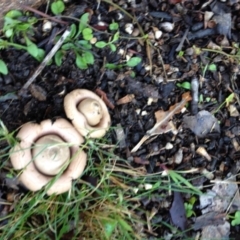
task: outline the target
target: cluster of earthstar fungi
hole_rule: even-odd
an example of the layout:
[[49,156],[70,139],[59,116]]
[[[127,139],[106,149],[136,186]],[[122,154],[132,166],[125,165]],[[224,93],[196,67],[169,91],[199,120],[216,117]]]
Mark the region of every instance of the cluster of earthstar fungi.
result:
[[76,89],[65,96],[64,101],[64,109],[67,116],[71,123],[65,119],[60,118],[53,122],[49,119],[45,120],[38,124],[30,122],[23,125],[17,135],[19,142],[11,150],[10,159],[13,166],[16,170],[22,170],[19,180],[25,187],[32,191],[37,191],[41,189],[50,182],[46,190],[48,195],[55,194],[61,194],[71,189],[72,180],[77,178],[83,173],[87,160],[87,154],[80,148],[84,141],[84,137],[97,138],[103,137],[110,126],[110,116],[107,107],[100,97],[88,90],[84,89]]

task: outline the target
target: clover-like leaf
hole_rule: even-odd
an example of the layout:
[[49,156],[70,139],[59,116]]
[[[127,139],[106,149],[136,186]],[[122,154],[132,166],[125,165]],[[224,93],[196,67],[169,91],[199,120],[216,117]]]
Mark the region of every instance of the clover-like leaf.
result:
[[5,14],[5,17],[13,18],[11,19],[17,18],[23,15],[21,11],[17,10],[11,10]]
[[111,51],[115,52],[116,50],[116,46],[114,44],[110,43],[109,46],[111,49]]
[[5,35],[8,39],[9,38],[13,36],[13,30],[14,29],[10,28],[6,30]]
[[63,1],[59,0],[54,2],[51,4],[51,10],[53,13],[53,14],[57,15],[62,13],[64,11],[65,7],[65,5]]
[[92,53],[88,51],[89,52],[84,52],[82,56],[87,64],[93,64],[94,62],[94,57]]
[[82,34],[83,29],[85,29],[89,20],[89,13],[86,13],[82,15],[80,19],[79,27],[77,37],[81,32]]
[[138,65],[141,61],[141,58],[139,57],[133,57],[128,61],[127,61],[126,65],[129,67],[134,67]]
[[62,49],[67,51],[68,50],[76,48],[75,47],[73,43],[69,42],[67,44],[66,42],[63,46],[62,44],[62,48],[61,46]]
[[120,29],[119,28],[119,24],[116,22],[114,22],[109,25],[109,29],[113,31],[116,30]]
[[82,35],[83,33],[83,38],[86,40],[91,40],[93,38],[92,29],[90,28],[85,28],[84,30],[83,28]]
[[79,40],[77,43],[79,44],[81,48],[88,49],[88,50],[92,48],[92,45],[86,40]]
[[109,44],[103,41],[100,41],[98,42],[94,45],[98,48],[103,48],[107,46]]
[[88,68],[87,64],[84,58],[78,54],[76,54],[76,64],[79,69],[83,69],[83,70]]
[[36,58],[38,55],[38,48],[36,44],[32,43],[31,44],[27,46],[27,50],[30,55]]
[[187,82],[182,82],[184,83],[177,83],[176,85],[180,88],[186,89],[189,90],[191,89],[191,83]]
[[208,67],[209,70],[214,72],[215,70],[216,72],[217,68],[216,64],[210,64]]
[[236,211],[234,217],[235,218],[231,221],[231,225],[234,226],[239,225],[240,223],[240,211]]

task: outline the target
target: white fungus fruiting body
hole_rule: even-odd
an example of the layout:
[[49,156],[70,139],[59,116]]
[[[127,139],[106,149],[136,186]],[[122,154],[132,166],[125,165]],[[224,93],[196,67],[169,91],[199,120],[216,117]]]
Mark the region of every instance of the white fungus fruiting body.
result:
[[111,122],[107,107],[100,97],[99,97],[94,93],[88,90],[84,89],[76,89],[65,96],[64,101],[64,106],[65,112],[67,116],[72,122],[75,128],[79,131],[82,136],[87,136],[91,138],[99,138],[103,137],[106,133],[110,126],[110,122]]
[[34,163],[37,169],[42,173],[48,175],[54,175],[58,174],[66,163],[71,157],[70,149],[69,148],[59,136],[51,134],[52,135],[46,135],[38,139],[35,143],[33,147],[32,153],[34,161]]
[[[32,191],[38,191],[52,180],[53,180],[52,184],[47,189],[47,195],[56,194],[60,194],[70,190],[72,182],[72,180],[78,178],[84,170],[87,158],[86,153],[78,147],[84,142],[84,139],[68,121],[64,119],[58,119],[54,122],[46,119],[39,124],[33,123],[28,123],[24,124],[17,135],[20,142],[11,149],[10,157],[13,167],[17,170],[22,169],[22,173],[19,178],[20,182],[27,188]],[[61,161],[57,155],[63,156],[64,162]],[[55,167],[53,166],[54,162],[58,163]],[[44,158],[48,156],[48,160]],[[54,173],[51,173],[51,168]]]
[[98,101],[95,100],[90,98],[86,98],[78,104],[77,109],[84,115],[87,120],[89,124],[89,125],[94,126],[98,124],[101,120],[103,116],[102,109]]

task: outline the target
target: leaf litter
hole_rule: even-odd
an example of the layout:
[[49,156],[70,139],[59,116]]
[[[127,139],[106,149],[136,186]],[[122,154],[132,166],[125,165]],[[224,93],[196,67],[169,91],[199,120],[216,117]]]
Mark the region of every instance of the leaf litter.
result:
[[191,97],[190,92],[187,92],[182,95],[182,100],[178,103],[174,104],[176,105],[171,106],[169,110],[164,112],[165,111],[158,110],[160,111],[155,112],[156,123],[153,128],[152,128],[146,132],[146,133],[136,146],[130,151],[132,152],[136,152],[141,146],[145,141],[152,137],[156,135],[162,134],[172,129],[171,126],[168,125],[171,118],[176,114],[180,113],[181,111],[188,101],[191,101]]
[[[1,77],[0,81],[1,91],[1,117],[12,131],[27,121],[41,121],[43,117],[53,118],[62,115],[61,102],[65,93],[75,88],[85,87],[96,92],[108,106],[116,129],[109,133],[111,143],[118,143],[115,153],[126,160],[127,164],[141,170],[141,176],[145,177],[145,192],[154,186],[148,182],[154,174],[158,174],[163,164],[167,165],[171,182],[181,190],[190,189],[194,191],[195,186],[207,188],[204,192],[213,197],[205,198],[212,204],[195,203],[191,210],[196,212],[196,218],[185,219],[184,204],[191,194],[173,192],[173,198],[160,188],[168,184],[160,183],[160,176],[153,182],[159,186],[154,194],[144,199],[134,199],[138,204],[142,204],[142,210],[136,213],[142,216],[142,212],[150,210],[142,219],[147,218],[147,225],[143,231],[148,232],[146,239],[165,237],[176,239],[176,232],[160,225],[161,220],[173,224],[182,231],[188,228],[189,221],[196,230],[202,229],[202,239],[217,237],[229,237],[229,222],[226,218],[238,209],[238,186],[225,187],[227,173],[236,171],[239,157],[239,102],[234,103],[231,99],[238,96],[238,72],[232,73],[230,65],[236,61],[238,50],[239,35],[238,3],[218,1],[199,2],[195,1],[167,1],[159,3],[155,1],[131,1],[121,1],[120,7],[128,9],[121,12],[116,4],[112,5],[103,0],[92,4],[82,3],[68,10],[66,15],[79,18],[85,11],[92,13],[91,23],[98,31],[93,30],[94,36],[100,42],[108,44],[108,40],[113,38],[109,34],[108,27],[113,21],[120,25],[120,37],[125,36],[113,45],[109,45],[109,49],[93,49],[96,53],[94,65],[83,71],[76,68],[73,54],[64,55],[61,68],[47,65],[34,81],[36,85],[29,95],[22,95],[20,100],[15,93],[21,88],[37,65],[21,55],[21,64],[17,60],[20,54],[10,49],[6,50],[2,56],[10,70],[11,76]],[[122,30],[129,21],[138,30],[136,25],[141,25],[145,34],[137,39],[127,36]],[[132,57],[140,56],[138,65],[129,71],[125,58],[112,52],[125,49],[124,56]],[[191,84],[192,96],[177,102],[183,92],[181,88],[183,80]],[[180,175],[174,175],[175,170],[194,169],[195,179],[189,181]],[[52,42],[62,25],[56,25],[50,37],[46,33],[41,40]],[[187,111],[181,112],[189,102],[191,106],[191,117]],[[3,187],[4,195],[8,189],[14,189],[7,182]],[[111,70],[103,68],[108,65],[122,67]],[[66,24],[66,22],[57,22],[58,17],[51,17],[55,24]],[[130,172],[116,167],[117,171],[124,175]],[[105,224],[115,228],[116,221],[109,221]],[[222,201],[221,188],[226,195],[228,200]],[[172,32],[161,27],[173,25]],[[204,149],[208,155],[199,154],[199,149]],[[130,11],[135,17],[129,17],[124,11]],[[136,107],[145,114],[136,114]],[[213,188],[207,187],[209,182],[215,184]],[[160,30],[161,37],[153,35]],[[109,239],[112,233],[111,229],[107,232]],[[181,89],[175,88],[177,80]],[[210,42],[217,48],[210,49]],[[15,111],[9,111],[9,106],[14,107]],[[209,19],[205,16],[207,12],[211,13]],[[51,20],[47,14],[41,16]],[[123,13],[123,20],[117,19]],[[208,68],[213,61],[214,68]],[[231,206],[230,211],[226,210],[227,205]],[[201,212],[194,207],[202,207]],[[168,203],[161,208],[163,201]],[[200,195],[199,190],[193,194]],[[193,237],[197,232],[191,231]],[[25,65],[31,66],[29,71]],[[230,230],[238,231],[237,227]],[[154,99],[149,102],[146,98]],[[220,208],[214,209],[215,204]],[[133,72],[136,76],[130,77]],[[14,93],[9,97],[9,92]],[[122,226],[127,225],[122,221]],[[127,232],[131,229],[126,227]]]

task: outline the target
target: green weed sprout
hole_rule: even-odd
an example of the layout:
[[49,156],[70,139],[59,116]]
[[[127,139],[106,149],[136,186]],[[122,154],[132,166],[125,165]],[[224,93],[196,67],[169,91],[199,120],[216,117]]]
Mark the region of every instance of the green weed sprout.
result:
[[220,103],[220,105],[217,109],[212,112],[214,115],[216,113],[226,104],[227,107],[232,101],[233,103],[233,100],[235,96],[234,92],[233,94],[232,92],[224,101],[221,105]]
[[62,13],[65,9],[65,5],[63,1],[59,0],[56,1],[51,4],[51,10],[54,15],[58,15]]
[[[76,62],[77,67],[83,70],[88,68],[88,64],[89,65],[94,63],[94,56],[92,50],[92,46],[91,41],[93,37],[93,30],[88,26],[89,18],[89,13],[86,13],[81,16],[78,27],[74,24],[70,25],[71,31],[69,37],[65,41],[63,45],[59,51],[55,55],[54,59],[57,66],[61,66],[63,57],[68,51],[72,50],[76,57]],[[95,47],[100,48],[109,47],[113,52],[116,51],[116,47],[113,43],[119,40],[119,30],[112,36],[112,38],[109,42],[101,41],[95,43]],[[118,23],[114,22],[108,26],[110,30],[115,31],[119,29]],[[130,62],[129,64],[131,64],[131,60]]]
[[5,75],[9,74],[8,73],[8,69],[6,64],[1,58],[0,61],[0,73],[4,74]]
[[185,211],[186,209],[186,214],[187,218],[189,218],[194,215],[195,217],[196,215],[194,211],[193,212],[193,207],[197,199],[196,200],[196,196],[195,198],[194,196],[190,198],[189,201],[184,203]]
[[183,82],[181,83],[177,83],[176,85],[180,88],[186,89],[187,90],[191,90],[191,83],[189,82]]
[[[71,30],[69,37],[67,38],[59,51],[55,54],[54,59],[57,66],[61,66],[63,57],[67,52],[67,51],[72,50],[74,53],[76,57],[76,61],[75,62],[78,68],[83,69],[87,69],[89,64],[93,64],[94,62],[94,56],[91,50],[92,49],[92,45],[89,41],[93,38],[92,29],[87,26],[89,17],[89,13],[86,13],[81,16],[79,24],[77,29],[77,27],[75,23],[70,26]],[[83,36],[81,40],[79,40],[79,35]]]
[[230,215],[228,215],[228,217],[234,220],[231,221],[231,225],[234,226],[239,225],[240,223],[240,211],[236,211],[234,216]]
[[[6,40],[0,39],[0,49],[4,49],[9,47],[13,47],[17,49],[21,49],[26,51],[33,57],[38,61],[42,61],[44,57],[45,53],[43,49],[37,47],[37,45],[30,40],[29,36],[33,36],[34,35],[33,26],[37,21],[38,20],[34,17],[28,17],[26,21],[21,21],[17,19],[22,16],[23,16],[22,12],[21,12],[17,10],[10,10],[4,17],[4,23],[3,30],[4,36],[10,40]],[[25,45],[14,43],[14,38],[15,36],[20,37],[22,37],[25,41]],[[5,71],[1,71],[5,73],[7,72]]]
[[109,63],[105,64],[105,67],[109,69],[120,69],[126,66],[127,67],[134,67],[138,65],[141,61],[141,58],[139,57],[133,57],[129,59],[126,63],[120,64]]

